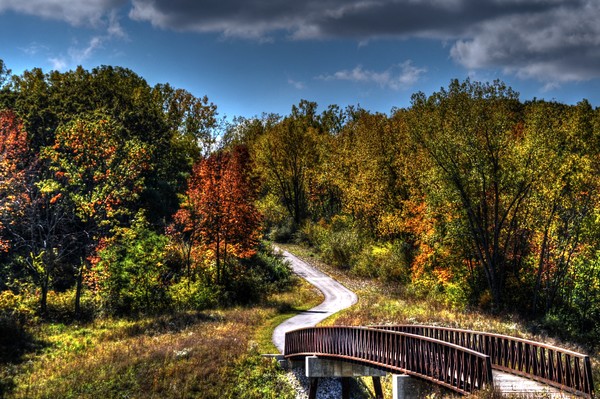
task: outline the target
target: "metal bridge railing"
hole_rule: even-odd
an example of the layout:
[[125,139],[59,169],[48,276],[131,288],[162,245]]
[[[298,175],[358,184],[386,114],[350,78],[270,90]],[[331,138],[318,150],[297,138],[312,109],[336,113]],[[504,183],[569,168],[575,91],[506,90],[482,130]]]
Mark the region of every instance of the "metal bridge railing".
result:
[[523,339],[503,335],[433,326],[413,325],[398,325],[394,326],[374,326],[370,328],[408,333],[443,341],[473,350],[489,356],[491,360],[493,368],[539,381],[559,388],[577,395],[590,398],[594,398],[594,390],[590,359],[586,355],[557,347]]
[[286,333],[284,356],[290,358],[312,355],[336,358],[371,365],[392,372],[409,374],[426,379],[464,394],[468,394],[476,390],[493,386],[491,358],[479,352],[447,342],[425,336],[376,328],[335,326],[333,327],[315,327],[296,330]]

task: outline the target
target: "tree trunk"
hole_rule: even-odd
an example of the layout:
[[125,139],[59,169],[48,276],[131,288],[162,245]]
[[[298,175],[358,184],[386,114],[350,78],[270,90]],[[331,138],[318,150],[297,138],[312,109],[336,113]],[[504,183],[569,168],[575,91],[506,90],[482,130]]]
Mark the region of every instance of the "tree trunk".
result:
[[216,257],[216,284],[219,285],[221,284],[221,266],[220,261],[221,263],[220,254],[220,240],[219,236],[217,236],[216,245],[216,249],[215,253]]
[[41,315],[45,316],[47,312],[47,297],[49,285],[49,275],[47,272],[43,280],[41,287],[40,309]]
[[84,263],[82,262],[81,266],[80,266],[78,271],[76,284],[75,305],[75,317],[78,318],[81,316],[81,300],[83,281],[83,275]]

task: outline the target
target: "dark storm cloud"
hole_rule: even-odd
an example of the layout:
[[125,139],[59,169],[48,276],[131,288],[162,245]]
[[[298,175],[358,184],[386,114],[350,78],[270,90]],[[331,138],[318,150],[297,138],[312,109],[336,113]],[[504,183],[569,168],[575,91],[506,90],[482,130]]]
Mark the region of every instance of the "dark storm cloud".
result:
[[293,39],[353,38],[362,41],[387,37],[407,38],[422,37],[443,40],[450,45],[450,55],[455,62],[469,69],[497,68],[524,78],[534,78],[545,83],[558,84],[564,82],[585,80],[600,76],[600,2],[596,0],[330,0],[287,1],[279,0],[231,0],[209,1],[161,0],[134,0],[130,18],[152,22],[156,26],[167,29],[217,33],[225,36],[269,40],[283,33]]
[[507,15],[527,13],[542,13],[557,6],[557,2],[551,0],[541,1],[537,0],[521,1],[500,0],[492,1],[470,0],[320,0],[294,1],[270,0],[227,0],[215,1],[157,0],[134,0],[130,16],[135,19],[149,21],[159,27],[181,30],[194,30],[204,32],[218,32],[226,35],[260,37],[282,30],[287,31],[294,38],[351,37],[361,39],[385,36],[403,36],[426,35],[453,37],[467,31],[472,25],[489,19]]
[[564,82],[585,80],[600,77],[600,3],[592,0],[584,2],[568,2],[540,13],[516,14],[485,21],[474,27],[470,34],[456,41],[451,50],[453,59],[468,68],[475,69],[493,67],[500,67],[523,78],[534,78],[544,82],[550,87]]
[[527,13],[539,13],[551,9],[550,5],[538,2],[532,3],[518,3],[508,6],[496,1],[467,0],[445,1],[423,0],[421,1],[393,1],[372,3],[369,7],[359,7],[349,10],[337,17],[322,18],[318,23],[319,29],[323,35],[334,36],[366,37],[389,36],[428,36],[442,38],[451,38],[464,35],[474,25],[483,21],[494,19],[507,15]]
[[600,76],[600,0],[130,0],[0,0],[0,13],[7,10],[49,18],[64,20],[74,25],[107,26],[109,30],[120,30],[115,14],[124,4],[130,4],[129,17],[135,20],[148,22],[163,29],[219,34],[223,36],[256,40],[274,40],[283,36],[294,40],[317,40],[337,38],[349,38],[364,42],[380,38],[410,39],[415,37],[436,39],[448,44],[449,55],[457,63],[471,70],[494,68],[525,78],[533,78],[550,85],[565,82],[587,80]]

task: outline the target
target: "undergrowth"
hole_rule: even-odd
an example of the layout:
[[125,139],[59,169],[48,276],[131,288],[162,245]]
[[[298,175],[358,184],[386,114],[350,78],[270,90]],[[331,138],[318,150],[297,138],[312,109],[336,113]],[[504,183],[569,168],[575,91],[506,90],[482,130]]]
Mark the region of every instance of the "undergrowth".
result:
[[312,287],[298,280],[286,290],[273,294],[261,304],[244,307],[201,311],[190,311],[134,318],[101,318],[85,323],[44,322],[31,326],[27,331],[38,344],[18,358],[3,358],[0,362],[0,397],[9,399],[80,398],[293,398],[293,389],[287,381],[283,370],[273,360],[261,358],[260,354],[274,351],[269,345],[273,329],[281,320],[322,301]]

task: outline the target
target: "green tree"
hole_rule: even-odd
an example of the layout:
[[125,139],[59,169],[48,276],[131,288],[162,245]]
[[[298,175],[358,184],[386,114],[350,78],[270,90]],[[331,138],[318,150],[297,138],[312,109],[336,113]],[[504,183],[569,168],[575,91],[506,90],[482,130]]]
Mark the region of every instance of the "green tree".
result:
[[291,115],[270,128],[258,138],[254,147],[254,154],[258,171],[261,176],[268,191],[275,193],[287,210],[289,215],[298,227],[307,216],[308,208],[308,188],[310,171],[318,162],[319,124],[316,115],[316,104],[303,101],[298,106],[294,106]]
[[353,216],[365,230],[370,231],[372,235],[392,237],[399,232],[393,225],[392,219],[401,212],[403,201],[407,199],[407,190],[401,174],[403,162],[407,161],[406,143],[407,129],[401,122],[401,118],[397,115],[393,121],[383,114],[372,114],[361,109],[346,125],[337,138],[335,157],[337,174],[337,184],[342,194],[343,210]]
[[[56,141],[53,146],[43,148],[41,158],[49,163],[49,170],[54,174],[40,182],[41,192],[52,194],[57,198],[63,197],[71,207],[71,212],[80,220],[81,243],[88,257],[100,239],[108,234],[111,228],[126,223],[130,217],[136,213],[136,201],[144,186],[144,173],[149,167],[148,160],[151,153],[147,145],[134,138],[127,139],[120,126],[109,119],[97,118],[76,120],[59,129],[56,134]],[[76,310],[78,313],[84,262],[81,262],[77,281]]]
[[158,85],[153,88],[141,77],[127,68],[102,66],[88,71],[80,67],[64,73],[55,71],[46,74],[40,69],[33,69],[13,78],[8,87],[11,92],[11,105],[23,121],[25,129],[29,133],[31,146],[34,151],[53,145],[56,133],[59,128],[74,121],[94,114],[98,117],[108,117],[121,128],[121,133],[125,139],[136,139],[153,149],[148,162],[151,166],[145,172],[145,187],[139,198],[140,205],[149,210],[148,216],[154,224],[163,224],[178,207],[177,193],[181,192],[192,165],[201,152],[215,123],[216,107],[205,98],[196,98],[184,90],[175,89],[168,85]]
[[530,150],[522,152],[520,142],[524,139],[520,123],[521,109],[517,94],[500,82],[484,84],[467,81],[460,83],[454,80],[447,91],[443,89],[427,98],[422,94],[413,95],[412,110],[417,119],[411,126],[412,136],[426,151],[433,161],[436,180],[442,190],[438,190],[436,186],[429,186],[429,196],[449,195],[445,203],[456,204],[464,230],[468,233],[472,255],[483,273],[496,307],[501,307],[505,298],[505,286],[509,275],[518,275],[525,246],[523,223],[524,203],[531,191],[532,185],[541,172]]
[[525,123],[528,144],[535,152],[544,166],[544,172],[536,182],[533,188],[531,203],[532,253],[535,257],[535,284],[531,307],[533,313],[548,313],[561,299],[569,301],[566,280],[572,273],[572,268],[581,263],[578,258],[595,247],[595,239],[586,233],[595,218],[594,212],[598,199],[598,190],[597,167],[594,160],[598,158],[598,152],[592,126],[592,118],[593,112],[589,103],[584,101],[574,107],[555,103],[535,102],[528,105]]
[[24,268],[25,273],[15,273],[16,277],[22,278],[27,274],[40,289],[40,310],[42,314],[46,313],[48,292],[54,279],[58,277],[60,266],[76,251],[76,237],[72,230],[74,217],[70,217],[59,194],[44,191],[38,183],[43,170],[42,165],[30,151],[26,132],[13,111],[1,111],[0,116],[0,243],[5,249],[11,245],[11,261]]
[[113,235],[102,240],[97,251],[97,255],[93,260],[92,268],[86,276],[86,281],[102,300],[102,306],[113,313],[150,312],[166,307],[167,285],[165,279],[167,274],[166,255],[167,238],[153,231],[142,212],[135,216],[131,226],[116,228]]

